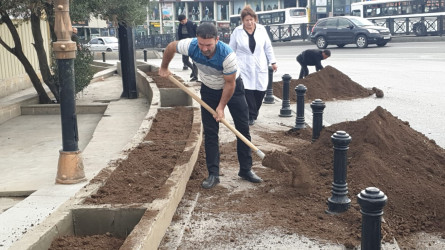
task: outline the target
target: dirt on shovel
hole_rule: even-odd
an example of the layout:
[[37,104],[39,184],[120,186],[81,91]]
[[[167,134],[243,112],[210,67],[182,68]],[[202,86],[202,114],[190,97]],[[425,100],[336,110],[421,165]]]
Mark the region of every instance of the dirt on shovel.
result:
[[309,193],[313,183],[310,176],[308,167],[305,163],[298,159],[292,156],[290,151],[284,152],[275,150],[266,154],[266,155],[262,161],[262,165],[269,168],[285,173],[289,173],[291,177],[291,185],[296,188],[296,191],[304,194]]

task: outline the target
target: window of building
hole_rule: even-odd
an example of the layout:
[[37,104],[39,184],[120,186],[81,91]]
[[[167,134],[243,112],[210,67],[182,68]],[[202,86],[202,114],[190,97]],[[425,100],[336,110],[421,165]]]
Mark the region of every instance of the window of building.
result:
[[195,2],[191,3],[188,3],[188,19],[194,21],[199,21],[200,14],[199,3]]
[[220,21],[228,21],[229,19],[229,3],[227,2],[217,2],[217,20]]
[[213,2],[202,2],[202,20],[208,21],[210,20],[214,20],[214,13]]

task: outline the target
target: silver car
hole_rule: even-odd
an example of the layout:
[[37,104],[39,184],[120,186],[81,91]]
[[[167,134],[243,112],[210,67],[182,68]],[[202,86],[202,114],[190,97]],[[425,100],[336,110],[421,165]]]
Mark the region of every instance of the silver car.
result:
[[98,37],[91,39],[87,44],[87,48],[92,51],[105,51],[110,52],[119,50],[118,44],[118,39],[115,37]]

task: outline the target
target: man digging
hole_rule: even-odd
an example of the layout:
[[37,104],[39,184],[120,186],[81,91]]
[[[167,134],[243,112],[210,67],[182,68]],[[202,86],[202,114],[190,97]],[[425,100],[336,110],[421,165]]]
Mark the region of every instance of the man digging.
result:
[[[220,182],[219,177],[219,165],[220,161],[219,142],[219,122],[225,117],[224,112],[225,107],[228,107],[234,121],[236,129],[245,137],[250,141],[250,135],[248,121],[248,108],[244,93],[244,88],[242,80],[239,76],[235,53],[229,46],[219,41],[216,27],[210,23],[203,23],[197,29],[197,37],[184,39],[170,43],[165,50],[160,69],[158,74],[163,77],[168,77],[171,73],[168,67],[176,52],[191,57],[195,62],[199,70],[199,75],[202,81],[200,93],[203,101],[216,111],[215,116],[205,109],[201,108],[202,124],[203,122],[206,157],[206,163],[209,175],[202,183],[202,187],[206,189],[212,188]],[[237,137],[237,153],[240,169],[238,174],[241,178],[254,183],[263,182],[252,170],[252,150],[241,139]]]

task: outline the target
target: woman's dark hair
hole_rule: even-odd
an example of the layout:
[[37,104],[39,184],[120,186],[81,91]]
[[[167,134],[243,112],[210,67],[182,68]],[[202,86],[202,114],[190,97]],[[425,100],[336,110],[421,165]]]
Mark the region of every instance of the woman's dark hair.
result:
[[206,22],[199,25],[196,31],[196,36],[205,39],[214,38],[216,39],[218,35],[217,33],[217,29],[215,25],[211,23],[207,22]]
[[259,20],[258,19],[257,15],[254,10],[249,6],[251,5],[246,5],[243,9],[240,14],[241,18],[241,20],[245,20],[243,19],[247,16],[250,16],[254,18],[255,21]]

